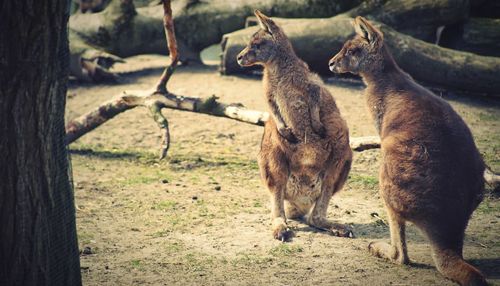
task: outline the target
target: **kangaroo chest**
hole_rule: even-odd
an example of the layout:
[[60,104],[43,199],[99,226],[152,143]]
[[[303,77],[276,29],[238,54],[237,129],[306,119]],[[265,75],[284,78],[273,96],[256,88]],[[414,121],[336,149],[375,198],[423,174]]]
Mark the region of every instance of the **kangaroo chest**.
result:
[[385,104],[383,98],[374,92],[372,91],[367,90],[367,106],[372,117],[374,121],[376,129],[379,134],[380,135],[383,118],[385,110]]

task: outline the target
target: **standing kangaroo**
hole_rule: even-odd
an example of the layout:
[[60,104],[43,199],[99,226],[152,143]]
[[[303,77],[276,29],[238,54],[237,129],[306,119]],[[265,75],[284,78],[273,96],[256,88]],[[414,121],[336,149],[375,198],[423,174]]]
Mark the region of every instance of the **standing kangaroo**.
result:
[[357,36],[346,42],[340,52],[329,61],[330,71],[341,73],[348,72],[361,75],[367,87],[365,92],[369,109],[374,119],[381,139],[382,161],[380,172],[380,193],[384,200],[390,226],[391,243],[379,242],[371,242],[368,247],[371,254],[402,264],[409,263],[405,238],[405,221],[413,222],[429,238],[432,248],[432,255],[438,270],[446,277],[463,285],[487,285],[486,280],[479,270],[464,261],[462,255],[464,233],[471,214],[482,200],[484,188],[483,174],[485,167],[468,128],[464,122],[448,103],[420,85],[399,68],[383,42],[383,34],[362,17],[357,17],[353,23]]
[[286,218],[300,218],[307,215],[306,221],[310,225],[330,232],[334,235],[352,237],[352,232],[346,227],[326,219],[328,205],[332,195],[342,188],[350,170],[352,158],[352,152],[349,146],[348,128],[341,116],[333,98],[323,85],[319,77],[310,72],[306,64],[296,56],[288,39],[279,25],[256,9],[255,13],[261,27],[252,37],[249,44],[237,57],[238,63],[242,66],[260,65],[265,66],[263,80],[266,99],[270,107],[271,115],[265,126],[258,160],[261,177],[271,193],[273,237],[280,240],[287,240],[292,233],[287,226]]

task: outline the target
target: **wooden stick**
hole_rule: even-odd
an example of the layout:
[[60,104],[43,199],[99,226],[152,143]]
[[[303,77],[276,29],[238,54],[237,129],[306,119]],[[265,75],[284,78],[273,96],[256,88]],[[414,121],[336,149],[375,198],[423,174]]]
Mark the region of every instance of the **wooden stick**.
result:
[[178,62],[179,56],[177,50],[177,45],[174,26],[172,15],[171,0],[163,0],[164,16],[163,20],[164,24],[165,36],[166,34],[167,47],[169,51],[170,63],[165,69],[156,87],[156,92],[166,94],[167,90],[166,85],[170,78],[174,72]]
[[[163,20],[165,35],[170,58],[170,64],[165,69],[161,76],[156,88],[155,94],[160,94],[167,95],[168,93],[166,85],[174,72],[178,62],[179,58],[177,50],[177,45],[171,7],[171,0],[163,0],[164,15]],[[160,159],[165,158],[170,146],[170,137],[168,121],[161,112],[161,105],[155,104],[150,106],[150,110],[154,119],[160,128],[164,130],[162,138],[162,143],[160,149]]]

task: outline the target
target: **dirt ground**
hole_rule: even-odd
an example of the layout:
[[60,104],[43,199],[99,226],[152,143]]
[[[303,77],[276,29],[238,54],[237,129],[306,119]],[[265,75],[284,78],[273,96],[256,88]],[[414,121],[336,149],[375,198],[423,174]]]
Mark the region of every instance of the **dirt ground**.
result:
[[[355,239],[333,237],[297,221],[290,222],[296,235],[291,242],[282,243],[272,238],[269,222],[268,192],[260,182],[256,159],[263,128],[227,119],[171,110],[163,111],[170,121],[172,144],[167,160],[157,159],[160,140],[159,130],[145,108],[137,108],[118,116],[70,145],[75,192],[79,246],[82,251],[81,264],[84,285],[367,285],[454,285],[435,270],[428,243],[414,226],[407,227],[409,250],[412,266],[398,266],[370,256],[366,245],[373,240],[390,238],[385,221],[386,216],[378,192],[379,150],[371,150],[355,154],[353,167],[347,185],[330,203],[328,217],[353,226]],[[177,69],[169,85],[170,91],[183,95],[202,97],[216,95],[224,102],[240,102],[252,109],[267,110],[262,92],[262,84],[258,77],[220,76],[214,66],[184,66]],[[150,89],[156,81],[167,58],[158,56],[139,56],[116,68],[123,74],[120,83],[111,85],[71,83],[67,103],[67,120],[81,115],[124,90]],[[483,271],[493,285],[500,285],[500,199],[490,193],[475,212],[467,230],[463,257]],[[448,93],[442,94],[466,120],[487,163],[496,171],[500,171],[500,102],[491,99],[466,97]],[[368,136],[376,133],[365,107],[361,84],[340,84],[327,79],[329,89],[334,96],[350,128],[351,136]]]

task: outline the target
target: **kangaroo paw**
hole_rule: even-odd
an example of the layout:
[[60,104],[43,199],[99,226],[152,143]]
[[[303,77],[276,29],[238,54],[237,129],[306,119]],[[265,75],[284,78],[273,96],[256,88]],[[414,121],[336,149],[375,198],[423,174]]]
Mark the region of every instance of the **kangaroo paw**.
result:
[[278,133],[284,138],[291,143],[298,143],[298,139],[297,138],[293,133],[291,128],[287,127],[283,127],[278,129]]
[[313,122],[312,127],[315,133],[319,135],[321,138],[325,138],[327,134],[327,131],[323,124],[321,122],[314,124]]
[[285,242],[290,240],[293,236],[293,232],[289,229],[285,222],[280,218],[281,219],[276,219],[273,223],[273,237],[278,240]]

